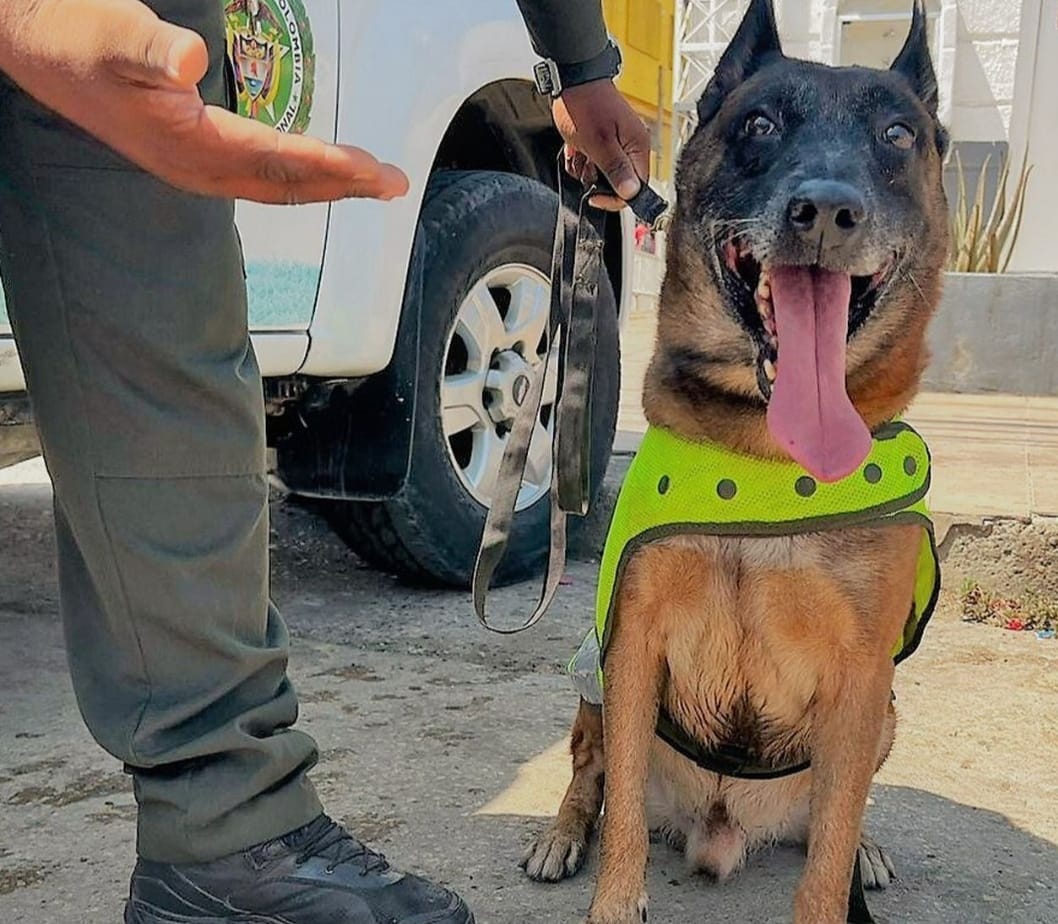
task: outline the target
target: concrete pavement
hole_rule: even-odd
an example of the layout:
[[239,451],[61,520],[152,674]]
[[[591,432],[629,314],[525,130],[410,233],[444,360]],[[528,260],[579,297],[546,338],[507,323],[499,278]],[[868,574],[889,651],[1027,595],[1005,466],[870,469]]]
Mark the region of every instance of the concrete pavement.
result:
[[[529,883],[515,866],[527,838],[554,812],[568,776],[564,739],[576,704],[561,668],[590,622],[595,566],[574,561],[556,606],[537,631],[512,639],[487,636],[477,628],[465,593],[413,590],[360,566],[314,517],[297,508],[280,505],[275,510],[274,592],[295,636],[292,669],[303,703],[302,726],[318,737],[323,754],[315,779],[332,812],[397,860],[447,880],[467,895],[483,924],[531,924],[581,921],[589,901],[594,864],[576,880],[554,888]],[[1053,772],[1058,729],[1058,648],[997,630],[961,624],[947,604],[921,653],[901,669],[898,688],[903,724],[896,751],[876,787],[870,812],[873,833],[893,851],[902,876],[892,891],[871,901],[882,924],[1053,924],[1058,903],[1058,783]],[[6,924],[117,924],[133,854],[134,806],[127,776],[88,738],[71,695],[56,612],[49,487],[44,483],[0,485],[0,920]],[[655,924],[732,920],[756,924],[786,923],[801,858],[786,848],[754,860],[740,880],[718,888],[686,874],[679,856],[656,846],[648,875]],[[527,604],[528,587],[500,591],[494,611]]]

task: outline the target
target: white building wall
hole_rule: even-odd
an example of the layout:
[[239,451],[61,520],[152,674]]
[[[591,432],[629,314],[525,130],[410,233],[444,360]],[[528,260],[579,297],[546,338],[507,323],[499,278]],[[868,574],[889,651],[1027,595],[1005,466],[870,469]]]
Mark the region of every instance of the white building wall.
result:
[[1021,231],[1010,267],[1013,271],[1058,272],[1058,245],[1055,241],[1055,218],[1058,214],[1058,173],[1055,168],[1058,145],[1058,0],[1025,0],[1011,136],[1011,161],[1017,171],[1024,159],[1035,168],[1030,180]]
[[[942,100],[942,114],[957,141],[990,142],[1009,141],[1024,7],[1039,0],[927,0],[936,30],[934,46]],[[777,5],[785,46],[790,54],[837,64],[840,51],[840,13],[847,12],[875,13],[880,10],[911,9],[911,0],[904,4],[873,0],[778,0]]]
[[816,32],[813,21],[813,4],[802,0],[777,0],[776,9],[784,52],[793,57],[805,59],[816,59],[814,44]]
[[951,123],[953,137],[958,141],[991,142],[1009,140],[1018,62],[1023,0],[956,0],[957,30]]

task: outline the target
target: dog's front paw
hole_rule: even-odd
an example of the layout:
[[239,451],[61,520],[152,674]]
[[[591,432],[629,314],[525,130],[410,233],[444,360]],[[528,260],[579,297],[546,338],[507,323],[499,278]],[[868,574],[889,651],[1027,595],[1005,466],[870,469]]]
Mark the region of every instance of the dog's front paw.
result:
[[643,895],[636,901],[603,901],[596,899],[593,903],[587,919],[586,924],[648,924],[647,895]]
[[888,853],[868,836],[864,835],[858,849],[858,861],[864,887],[869,890],[884,890],[897,878],[895,868],[892,860]]
[[587,839],[579,832],[574,832],[557,825],[550,828],[532,843],[519,865],[532,880],[542,882],[557,882],[575,875],[582,867],[587,855]]

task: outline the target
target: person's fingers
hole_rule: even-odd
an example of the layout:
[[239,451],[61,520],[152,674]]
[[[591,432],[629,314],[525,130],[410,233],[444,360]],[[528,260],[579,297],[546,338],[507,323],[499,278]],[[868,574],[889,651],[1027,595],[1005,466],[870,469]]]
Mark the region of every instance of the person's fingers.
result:
[[406,174],[395,165],[381,162],[367,151],[356,147],[327,145],[322,144],[329,171],[338,178],[347,177],[352,181],[346,196],[361,198],[372,198],[386,201],[404,196],[409,192],[410,181]]
[[[552,103],[552,112],[556,127],[567,144],[567,168],[575,175],[587,176],[586,170],[578,170],[569,153],[570,145],[583,153],[607,178],[620,199],[632,200],[650,176],[650,137],[645,125],[611,81],[600,80],[570,88]],[[612,199],[605,207],[617,207]]]
[[[627,139],[623,129],[619,132],[622,137],[623,146],[628,155],[637,176],[641,184],[644,178],[649,178],[651,173],[650,157],[652,148],[650,135],[645,126],[637,117],[634,125],[630,126]],[[636,193],[632,194],[633,198],[639,190],[637,186]]]
[[585,186],[593,185],[598,180],[598,171],[587,155],[567,145],[566,150],[566,169],[569,174],[580,181]]
[[[409,186],[407,177],[395,166],[381,163],[366,151],[352,147],[337,147],[325,145],[303,145],[298,142],[311,140],[287,136],[282,138],[273,153],[259,160],[253,174],[247,178],[247,191],[239,195],[244,198],[250,197],[258,201],[286,202],[292,199],[303,203],[349,198],[368,198],[386,201],[405,195]],[[285,143],[295,139],[295,144]]]
[[632,161],[623,148],[615,140],[609,143],[598,159],[598,165],[620,198],[627,201],[635,197],[641,188],[641,181]]
[[209,66],[209,53],[205,41],[197,34],[188,30],[176,29],[173,35],[174,27],[168,27],[166,35],[159,34],[156,40],[157,44],[149,63],[163,69],[178,85],[188,87],[196,86],[205,76]]
[[203,129],[203,158],[212,163],[224,163],[224,172],[210,179],[215,194],[270,203],[311,202],[350,197],[388,200],[405,195],[409,187],[408,177],[397,167],[379,162],[373,155],[359,148],[330,145],[311,137],[278,133],[255,121],[244,119],[217,107],[206,107]]
[[619,212],[627,207],[627,202],[614,196],[604,195],[596,195],[591,197],[589,202],[593,207],[607,211],[615,212]]
[[590,160],[586,160],[584,165],[580,172],[579,178],[584,186],[589,187],[596,184],[599,178],[599,171]]
[[582,155],[574,148],[570,144],[563,145],[563,155],[565,170],[571,175],[576,176],[577,164],[578,160]]
[[196,33],[162,20],[144,7],[142,14],[129,15],[130,21],[110,31],[107,44],[108,63],[113,72],[128,82],[154,87],[170,84],[179,88],[193,89],[204,77],[209,65],[209,53],[204,39]]
[[635,197],[640,190],[644,178],[650,175],[650,139],[645,127],[639,119],[633,116],[632,121],[619,124],[612,138],[607,139],[604,149],[596,159],[599,167],[607,177],[619,197],[627,201]]

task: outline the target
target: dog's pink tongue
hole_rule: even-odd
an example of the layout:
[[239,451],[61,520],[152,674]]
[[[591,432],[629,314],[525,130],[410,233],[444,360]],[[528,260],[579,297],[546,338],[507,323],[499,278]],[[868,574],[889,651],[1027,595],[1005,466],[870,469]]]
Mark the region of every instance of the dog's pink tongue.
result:
[[791,456],[822,482],[838,481],[855,471],[868,455],[872,444],[869,430],[849,398],[846,388],[846,345],[851,287],[850,276],[807,267],[778,267],[770,271],[779,352],[776,377],[767,416],[770,433]]

